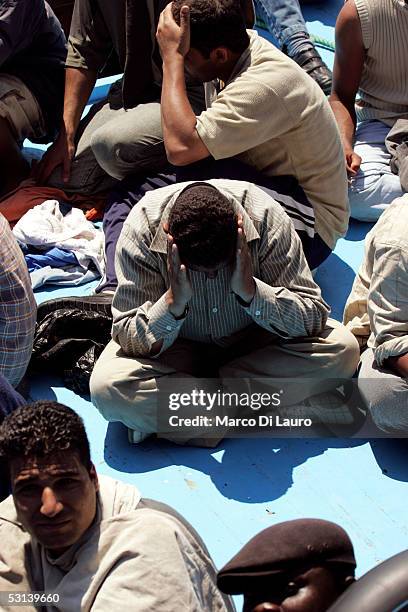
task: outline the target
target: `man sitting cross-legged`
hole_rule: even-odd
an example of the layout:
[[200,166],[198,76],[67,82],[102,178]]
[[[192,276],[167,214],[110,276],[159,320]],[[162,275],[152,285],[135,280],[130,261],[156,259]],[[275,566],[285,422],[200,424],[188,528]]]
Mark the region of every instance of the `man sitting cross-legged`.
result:
[[270,391],[273,377],[280,379],[300,378],[299,384],[292,388],[291,402],[295,403],[326,389],[330,379],[351,377],[359,359],[357,341],[338,323],[327,319],[329,309],[312,277],[292,222],[278,203],[260,189],[249,183],[223,180],[212,180],[207,183],[179,184],[149,192],[132,211],[124,225],[117,249],[116,267],[119,284],[113,300],[113,338],[97,362],[90,383],[93,402],[107,420],[123,422],[130,430],[130,440],[136,442],[157,430],[156,420],[159,388],[163,379],[191,376],[207,376],[242,380],[263,376]]
[[[192,527],[174,509],[155,501],[141,498],[136,487],[97,475],[90,458],[89,444],[82,421],[74,411],[58,403],[45,401],[19,408],[5,419],[0,429],[0,455],[7,468],[13,494],[0,504],[0,592],[44,592],[52,598],[41,609],[69,612],[103,612],[127,608],[136,612],[207,612],[228,612],[234,609],[228,597],[222,596],[216,586],[216,572],[211,559],[203,543]],[[6,612],[13,609],[3,597],[1,611]],[[27,604],[23,609],[30,611],[36,608]]]

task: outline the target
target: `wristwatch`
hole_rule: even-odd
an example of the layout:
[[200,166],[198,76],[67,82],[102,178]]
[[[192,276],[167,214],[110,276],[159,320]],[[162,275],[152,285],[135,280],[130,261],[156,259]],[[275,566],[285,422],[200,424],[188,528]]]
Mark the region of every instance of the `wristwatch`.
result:
[[252,302],[252,300],[248,302],[244,301],[239,295],[234,292],[233,293],[235,297],[235,298],[240,305],[247,308],[248,307],[249,307]]
[[189,311],[189,305],[187,304],[182,314],[178,316],[172,315],[174,318],[174,319],[178,321],[184,319],[187,315]]

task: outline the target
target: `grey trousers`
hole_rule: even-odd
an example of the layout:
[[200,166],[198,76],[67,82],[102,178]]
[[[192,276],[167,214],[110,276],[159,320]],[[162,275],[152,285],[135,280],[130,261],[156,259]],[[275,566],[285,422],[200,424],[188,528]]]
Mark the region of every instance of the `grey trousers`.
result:
[[[87,115],[82,119],[77,134],[77,147],[75,157],[71,166],[71,175],[68,183],[62,182],[61,167],[56,168],[49,179],[48,184],[71,193],[92,194],[110,189],[116,181],[137,173],[143,174],[160,172],[168,164],[163,141],[161,121],[160,99],[149,103],[141,104],[127,111],[122,106],[121,81],[113,84],[107,98],[93,105]],[[199,114],[205,107],[203,85],[188,87],[188,95],[195,113]]]
[[391,370],[377,365],[374,358],[374,353],[373,349],[368,349],[361,355],[361,365],[358,378],[359,390],[370,412],[373,421],[379,429],[396,437],[408,437],[408,380],[401,377]]

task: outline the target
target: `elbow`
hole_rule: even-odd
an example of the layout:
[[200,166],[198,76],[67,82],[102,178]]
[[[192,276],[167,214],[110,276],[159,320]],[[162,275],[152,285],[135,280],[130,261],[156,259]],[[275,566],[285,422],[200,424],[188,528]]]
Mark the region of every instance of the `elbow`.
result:
[[306,325],[306,336],[312,337],[315,336],[320,336],[326,325],[329,315],[329,310],[325,306],[321,304],[317,304],[314,310],[314,314],[313,319],[311,325]]
[[196,161],[191,154],[190,150],[185,147],[166,147],[166,152],[167,158],[170,164],[177,167],[181,167],[187,165]]

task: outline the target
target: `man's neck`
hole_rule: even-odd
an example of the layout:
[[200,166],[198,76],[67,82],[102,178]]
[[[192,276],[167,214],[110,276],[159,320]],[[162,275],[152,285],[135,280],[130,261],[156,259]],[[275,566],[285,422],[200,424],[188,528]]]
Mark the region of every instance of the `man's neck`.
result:
[[241,56],[241,54],[234,54],[231,58],[231,60],[225,63],[222,69],[220,69],[218,75],[217,73],[217,78],[224,82],[228,82],[232,75]]

